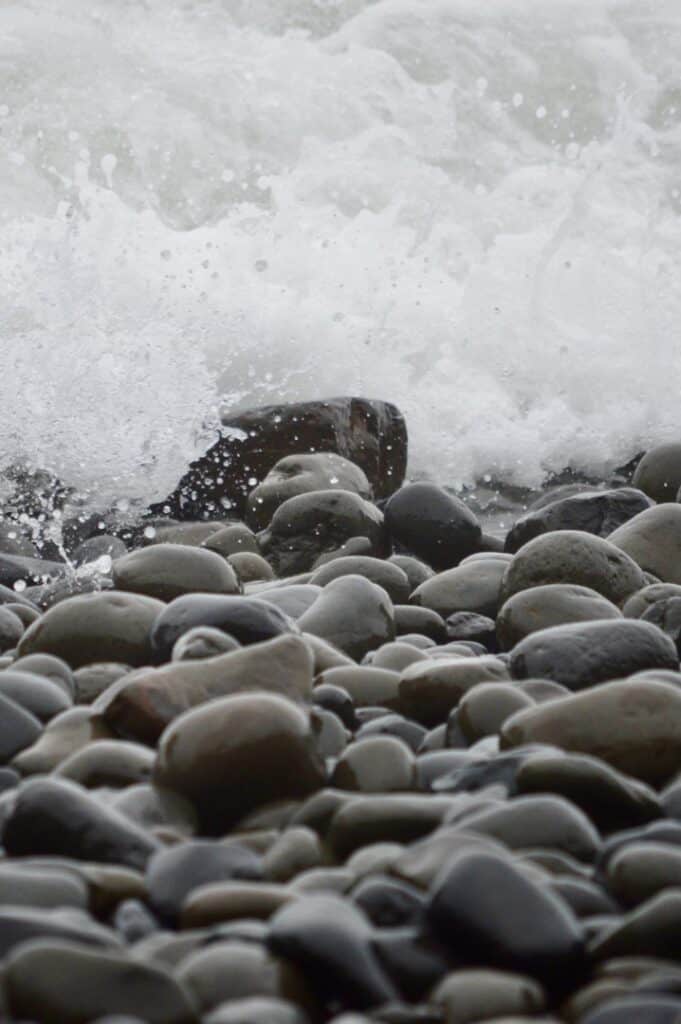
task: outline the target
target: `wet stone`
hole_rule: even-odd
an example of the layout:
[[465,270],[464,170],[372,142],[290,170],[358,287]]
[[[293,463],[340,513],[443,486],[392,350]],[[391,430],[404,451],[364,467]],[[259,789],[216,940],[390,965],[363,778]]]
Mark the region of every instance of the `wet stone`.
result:
[[457,722],[467,741],[473,743],[485,736],[498,734],[503,724],[512,714],[534,705],[534,700],[509,683],[481,683],[464,693],[457,708]]
[[481,657],[451,657],[413,664],[404,670],[400,676],[398,709],[405,715],[427,727],[433,727],[445,721],[451,710],[457,706],[463,694],[479,683],[504,681],[508,679],[508,672],[505,665],[493,656]]
[[37,740],[41,732],[41,724],[37,717],[7,697],[0,694],[0,765],[7,765],[15,755],[29,747]]
[[288,634],[208,659],[175,661],[156,669],[148,669],[123,678],[118,684],[103,693],[94,706],[94,710],[116,734],[154,745],[167,725],[180,715],[211,700],[249,691],[266,691],[278,693],[293,701],[301,703],[309,700],[312,693],[312,656],[306,643],[300,636]]
[[441,824],[446,813],[451,807],[451,800],[446,797],[437,797],[429,795],[393,794],[355,796],[337,808],[331,819],[326,838],[334,853],[341,858],[345,858],[367,844],[381,842],[410,842],[430,833]]
[[327,1006],[339,1003],[349,1008],[368,1009],[397,998],[397,992],[372,950],[370,927],[365,916],[350,904],[339,899],[322,896],[306,896],[279,911],[271,921],[267,943],[272,951],[302,969],[321,1002]]
[[478,549],[482,534],[481,528],[474,514],[457,498],[437,486],[426,483],[415,483],[404,486],[389,499],[385,510],[387,527],[392,537],[411,554],[422,560],[434,569],[441,570],[455,566],[464,558]]
[[230,881],[203,885],[192,890],[185,899],[180,913],[179,924],[181,928],[199,928],[232,921],[251,920],[261,920],[266,921],[284,905],[296,898],[296,894],[286,886],[265,882]]
[[142,594],[164,601],[171,601],[185,594],[195,592],[229,594],[238,594],[240,590],[238,579],[234,570],[222,557],[215,552],[178,544],[155,544],[149,547],[134,551],[115,561],[113,567],[113,582],[117,590]]
[[384,589],[361,576],[351,575],[334,580],[325,587],[315,602],[297,621],[302,631],[311,633],[330,643],[355,660],[360,660],[368,652],[395,638],[395,629],[393,605]]
[[332,668],[322,673],[318,678],[319,682],[313,691],[313,696],[319,687],[329,685],[344,690],[349,696],[355,707],[381,706],[385,708],[396,706],[398,701],[399,676],[397,672],[383,668],[376,668],[372,665]]
[[285,501],[295,496],[315,491],[334,489],[349,491],[367,499],[372,498],[372,488],[363,470],[352,462],[333,452],[316,452],[309,454],[289,455],[276,463],[261,482],[248,495],[246,516],[249,527],[256,530],[265,528],[271,520],[277,508]]
[[501,602],[501,586],[508,564],[505,560],[487,559],[469,562],[438,574],[420,585],[411,595],[411,603],[429,608],[445,618],[459,612],[469,612],[488,617],[495,618]]
[[445,623],[442,617],[431,609],[414,605],[398,605],[394,607],[396,635],[401,638],[406,634],[416,633],[427,637],[436,643],[445,642],[448,636]]
[[406,791],[414,787],[414,760],[412,752],[404,742],[392,736],[375,736],[361,739],[349,745],[338,760],[330,779],[330,785],[342,790],[373,792]]
[[194,1024],[196,1017],[187,992],[168,972],[158,966],[135,960],[121,953],[91,950],[86,946],[54,941],[42,940],[17,950],[10,958],[5,969],[5,984],[13,1014],[48,1024],[82,1024],[105,1014],[134,1014],[142,1007],[147,1024]]
[[633,560],[610,541],[577,531],[566,530],[544,534],[524,545],[508,566],[502,586],[502,596],[504,601],[521,591],[534,587],[559,583],[580,585],[594,590],[620,608],[635,591],[645,586],[646,581],[640,568]]
[[659,842],[640,843],[630,842],[614,853],[607,863],[606,881],[609,892],[624,907],[634,907],[655,896],[664,889],[681,887],[681,847]]
[[103,662],[85,666],[77,670],[73,675],[75,683],[75,693],[76,703],[89,705],[93,703],[108,687],[132,671],[130,666],[119,663]]
[[594,960],[602,961],[616,957],[645,956],[679,961],[678,937],[681,926],[681,892],[675,888],[660,893],[639,905],[613,924],[604,928],[590,944],[590,954]]
[[139,744],[112,740],[96,740],[68,756],[55,770],[55,775],[61,778],[69,779],[88,789],[102,787],[121,788],[148,780],[151,776],[154,760],[154,753],[149,748]]
[[[433,926],[447,946],[464,962],[524,973],[552,984],[570,985],[583,969],[584,947],[581,928],[571,910],[555,895],[533,883],[509,860],[485,853],[460,854],[442,875],[432,891],[427,913]],[[497,913],[499,906],[504,906],[504,914]]]
[[447,975],[437,986],[431,995],[431,1001],[444,1011],[444,1024],[466,1024],[494,1018],[524,1015],[533,1016],[545,1009],[546,999],[541,987],[532,979],[522,975],[487,969],[463,969]]
[[48,773],[74,752],[94,739],[110,737],[110,730],[100,721],[95,719],[89,707],[74,707],[58,715],[50,721],[32,744],[14,756],[13,765],[23,775]]
[[156,783],[186,796],[196,808],[203,828],[210,833],[223,832],[251,812],[268,803],[289,798],[301,798],[321,787],[324,782],[324,772],[315,750],[307,715],[290,701],[272,694],[250,693],[220,699],[183,714],[167,728],[160,740],[155,776]]
[[674,502],[681,483],[681,444],[677,442],[669,442],[654,446],[645,453],[637,465],[632,481],[634,487],[639,488],[656,502]]
[[72,701],[63,688],[45,677],[36,674],[9,669],[0,672],[0,695],[10,700],[33,715],[40,721],[44,723],[71,707]]
[[6,606],[0,606],[0,652],[4,652],[15,648],[22,636],[24,631],[24,624],[21,618],[13,612]]
[[235,572],[238,579],[242,585],[255,581],[269,581],[275,578],[273,570],[267,561],[260,554],[249,552],[242,552],[228,556],[228,563]]
[[337,558],[314,571],[309,584],[324,587],[333,580],[346,575],[359,575],[382,587],[394,603],[407,603],[411,592],[409,581],[402,569],[388,561],[364,556]]
[[677,773],[681,751],[681,690],[666,683],[632,680],[609,682],[569,697],[545,703],[518,713],[504,723],[501,733],[501,747],[515,747],[537,742],[555,745],[565,750],[598,757],[623,773],[653,785],[664,783]]
[[539,508],[531,509],[517,520],[506,537],[505,548],[507,552],[515,552],[535,537],[550,532],[568,529],[582,531],[604,538],[639,513],[651,507],[652,501],[642,491],[635,488],[619,488],[613,490],[586,492],[561,497]]
[[19,645],[19,656],[37,653],[53,654],[63,659],[72,669],[103,661],[121,662],[134,666],[149,664],[152,658],[150,635],[152,625],[164,607],[163,603],[148,597],[112,591],[82,595],[66,599],[43,614],[24,634]]
[[262,552],[278,576],[283,577],[310,571],[323,553],[335,550],[354,537],[366,537],[371,545],[371,554],[380,557],[388,554],[386,533],[382,514],[373,504],[348,491],[320,490],[289,498],[276,510],[268,527],[257,536]]
[[651,508],[641,513],[612,533],[609,538],[610,543],[626,554],[643,570],[651,573],[663,583],[681,584],[681,546],[678,539],[681,534],[681,503],[665,503]]
[[610,832],[649,822],[663,816],[662,805],[655,791],[637,780],[627,777],[599,759],[582,755],[539,753],[530,755],[519,765],[515,779],[517,792],[524,794],[541,792],[559,794],[570,800],[583,810],[599,829]]
[[409,665],[416,662],[425,660],[428,656],[423,652],[409,644],[400,643],[395,641],[383,645],[379,648],[365,656],[365,662],[375,668],[384,668],[391,671],[400,672]]
[[163,920],[172,923],[176,921],[186,897],[193,891],[206,884],[230,880],[256,880],[262,877],[263,870],[261,857],[245,845],[240,843],[221,844],[217,841],[198,839],[182,843],[156,853],[147,865],[146,882],[151,907]]
[[141,869],[159,846],[157,841],[121,815],[104,807],[85,790],[70,781],[40,778],[21,784],[12,812],[4,825],[3,842],[9,856],[53,855]]
[[526,637],[535,632],[560,625],[606,619],[619,619],[622,613],[615,605],[590,588],[571,584],[549,584],[529,588],[510,597],[502,606],[497,617],[496,626],[498,638],[503,650],[509,650]]
[[151,642],[154,664],[163,664],[171,659],[174,646],[179,638],[196,626],[208,626],[218,629],[234,638],[239,644],[246,645],[272,639],[285,633],[296,632],[296,627],[288,616],[265,600],[253,597],[220,595],[192,594],[180,597],[161,609],[151,631]]
[[574,691],[583,689],[605,681],[626,677],[647,669],[678,669],[678,655],[675,645],[665,633],[654,625],[638,620],[617,619],[610,621],[598,621],[557,626],[531,634],[514,647],[510,656],[510,669],[514,678],[549,678]]
[[544,847],[563,852],[587,862],[594,862],[601,845],[599,834],[584,813],[566,799],[551,795],[517,797],[510,801],[478,811],[473,810],[462,819],[461,826],[465,830],[497,839],[511,849]]

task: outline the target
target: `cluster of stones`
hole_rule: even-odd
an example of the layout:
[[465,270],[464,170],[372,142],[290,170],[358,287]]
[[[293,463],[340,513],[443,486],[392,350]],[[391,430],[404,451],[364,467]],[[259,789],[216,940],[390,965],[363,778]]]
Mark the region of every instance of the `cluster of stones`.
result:
[[670,1024],[681,1016],[681,574],[681,445],[647,452],[628,487],[555,489],[529,508],[502,541],[485,535],[465,503],[434,484],[408,483],[380,502],[363,468],[334,452],[288,455],[250,493],[241,519],[147,524],[129,544],[110,534],[73,535],[70,560],[98,567],[73,596],[62,564],[38,558],[30,543],[0,523],[0,875],[0,1019],[58,1024],[325,1024],[468,1024],[476,1021]]

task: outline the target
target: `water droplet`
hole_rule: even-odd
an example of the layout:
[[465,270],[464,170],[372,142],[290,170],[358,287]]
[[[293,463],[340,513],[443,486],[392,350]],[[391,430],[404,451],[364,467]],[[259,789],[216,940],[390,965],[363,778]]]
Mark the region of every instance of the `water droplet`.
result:
[[13,583],[13,588],[15,592],[20,593],[26,590],[27,584],[25,580],[18,580]]
[[156,538],[156,529],[152,526],[147,526],[144,531],[144,537],[150,540]]

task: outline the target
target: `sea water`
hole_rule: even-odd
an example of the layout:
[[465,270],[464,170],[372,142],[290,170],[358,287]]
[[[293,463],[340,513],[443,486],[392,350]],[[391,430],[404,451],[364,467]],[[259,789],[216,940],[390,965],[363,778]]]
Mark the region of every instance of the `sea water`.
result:
[[103,500],[152,500],[170,491],[190,459],[214,438],[221,407],[235,409],[275,401],[351,393],[393,400],[409,423],[411,472],[458,486],[493,477],[529,486],[567,465],[600,473],[653,442],[681,435],[681,2],[669,0],[6,0],[0,8],[0,467],[24,458]]

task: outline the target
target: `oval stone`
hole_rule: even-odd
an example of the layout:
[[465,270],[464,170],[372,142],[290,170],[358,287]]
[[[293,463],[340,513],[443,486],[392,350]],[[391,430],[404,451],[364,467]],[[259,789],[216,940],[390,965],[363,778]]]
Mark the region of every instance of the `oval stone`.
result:
[[180,544],[157,544],[128,553],[113,563],[113,583],[118,590],[146,595],[164,601],[171,601],[184,594],[196,592],[227,594],[238,594],[240,590],[238,577],[227,561],[215,552]]
[[622,678],[647,669],[662,669],[677,670],[679,666],[678,655],[674,642],[656,626],[640,620],[619,619],[561,625],[533,633],[515,646],[510,655],[510,671],[515,679],[540,678],[551,679],[575,691],[609,680]]
[[636,591],[647,584],[643,573],[635,561],[609,541],[582,532],[566,530],[544,534],[525,544],[514,557],[508,568],[502,584],[502,595],[505,600],[522,590],[547,584],[566,583],[584,586],[596,591],[619,607]]
[[681,689],[666,683],[649,680],[626,680],[609,682],[577,694],[545,703],[518,713],[506,721],[501,731],[501,748],[522,746],[533,743],[546,743],[570,751],[587,754],[600,758],[624,773],[654,785],[662,784],[678,773],[678,767],[681,760]]
[[166,729],[160,741],[155,773],[157,784],[178,792],[195,804],[204,830],[214,834],[223,833],[247,815],[266,804],[281,800],[301,798],[321,787],[324,782],[324,771],[316,752],[307,714],[282,697],[266,694],[252,693],[215,700],[182,715]]
[[109,661],[120,662],[133,666],[148,664],[153,660],[150,636],[152,626],[164,607],[161,602],[149,597],[112,591],[105,591],[67,598],[47,611],[24,633],[18,648],[20,656],[38,653],[53,654],[61,658],[73,669],[95,662]]

